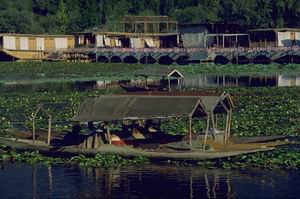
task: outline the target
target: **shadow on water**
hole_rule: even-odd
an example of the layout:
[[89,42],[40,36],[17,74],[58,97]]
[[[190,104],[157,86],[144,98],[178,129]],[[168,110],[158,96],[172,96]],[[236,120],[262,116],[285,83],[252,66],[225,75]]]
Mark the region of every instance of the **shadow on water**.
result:
[[[183,81],[183,89],[194,89],[210,87],[265,87],[288,86],[300,86],[300,76],[287,76],[283,75],[273,76],[244,76],[222,75],[200,75],[195,77],[189,78],[185,78]],[[30,83],[15,83],[13,82],[4,84],[0,84],[0,92],[45,92],[54,91],[58,92],[73,91],[81,92],[114,87],[119,87],[120,84],[128,84],[136,86],[142,86],[146,84],[143,80],[139,80],[115,81],[106,80],[104,81],[85,81],[63,82],[52,82]],[[158,86],[162,84],[167,85],[167,80],[154,80],[148,79],[148,85]],[[171,83],[172,88],[176,88],[178,83],[177,80],[172,80]]]
[[241,171],[207,170],[196,167],[166,166],[159,165],[136,166],[110,169],[92,168],[67,167],[59,166],[47,166],[37,165],[31,166],[24,164],[7,164],[4,169],[0,171],[0,187],[2,191],[1,198],[104,198],[207,198],[211,199],[220,198],[296,198],[300,193],[298,186],[300,176],[298,172],[278,171]]

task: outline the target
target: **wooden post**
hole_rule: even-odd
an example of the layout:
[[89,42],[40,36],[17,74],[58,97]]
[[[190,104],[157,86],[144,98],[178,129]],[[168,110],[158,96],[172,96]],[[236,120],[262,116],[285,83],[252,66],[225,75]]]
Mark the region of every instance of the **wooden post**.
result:
[[33,128],[32,126],[33,130],[32,128],[33,132],[33,135],[32,140],[34,145],[35,141],[36,134],[35,127],[35,116],[34,114],[32,118],[33,124]]
[[107,132],[109,144],[111,145],[111,135],[110,130],[108,124],[107,125]]
[[215,126],[217,130],[218,128],[218,118],[216,113],[215,115]]
[[48,123],[48,135],[47,144],[50,145],[51,139],[51,130],[52,120],[51,116],[49,116]]
[[229,116],[228,129],[227,136],[227,140],[230,138],[231,124],[232,113],[232,109],[230,107],[229,112]]
[[226,125],[224,135],[224,143],[228,142],[227,141],[228,135],[229,121],[229,116],[230,118],[229,112],[227,112],[226,123]]
[[171,90],[171,86],[170,77],[168,77],[168,87],[169,93]]
[[213,130],[213,139],[215,139],[215,130],[216,128],[214,119],[214,115],[215,114],[211,113],[211,117]]
[[209,117],[210,119],[209,114],[208,112],[207,117],[207,122],[205,134],[203,145],[203,150],[205,150],[207,140],[209,127],[209,119],[210,121]]
[[148,85],[147,87],[148,84],[147,79],[147,76],[145,76],[145,85],[147,89]]
[[192,116],[190,116],[189,119],[189,144],[191,151],[192,149]]
[[250,35],[246,36],[248,37],[248,44],[250,48],[252,46],[251,43]]

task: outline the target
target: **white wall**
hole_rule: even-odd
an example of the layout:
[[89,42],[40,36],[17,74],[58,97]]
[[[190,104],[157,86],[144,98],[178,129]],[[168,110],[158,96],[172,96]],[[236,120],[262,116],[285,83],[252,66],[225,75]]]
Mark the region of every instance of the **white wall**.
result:
[[14,36],[3,36],[3,48],[5,49],[12,50],[16,50],[16,40]]
[[277,32],[278,44],[279,47],[287,47],[292,46],[291,36],[291,32]]
[[67,44],[68,39],[66,38],[55,38],[55,49],[67,49],[68,47],[68,42]]
[[45,39],[43,38],[36,38],[36,44],[37,50],[43,50],[41,51],[45,50]]
[[29,44],[28,37],[20,37],[20,50],[29,50]]
[[96,35],[96,47],[104,47],[105,46],[104,43],[104,39],[103,35]]

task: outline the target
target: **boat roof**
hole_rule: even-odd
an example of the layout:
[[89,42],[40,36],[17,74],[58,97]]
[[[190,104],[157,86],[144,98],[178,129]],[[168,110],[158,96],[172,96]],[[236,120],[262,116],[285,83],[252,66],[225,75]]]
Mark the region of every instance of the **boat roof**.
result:
[[104,96],[92,98],[86,98],[81,105],[76,115],[71,118],[72,121],[84,122],[91,121],[101,121],[106,122],[128,120],[142,120],[157,119],[174,118],[197,117],[203,117],[208,115],[208,112],[213,112],[217,113],[226,112],[226,109],[231,109],[230,105],[225,105],[224,95],[220,96],[162,96],[130,95],[112,95],[110,96]]
[[150,76],[167,77],[171,77],[182,78],[184,77],[183,74],[176,69],[172,68],[164,67],[146,67],[140,70],[136,71],[135,76],[142,76],[146,77]]
[[[171,92],[157,91],[146,91],[142,92],[131,92],[124,94],[119,94],[122,95],[145,96],[163,96],[192,97],[203,99],[201,101],[204,107],[210,107],[212,108],[206,108],[205,112],[217,112],[219,111],[213,107],[215,106],[211,106],[209,101],[204,100],[207,99],[218,99],[218,101],[223,103],[228,110],[232,109],[234,108],[234,104],[232,99],[229,93],[224,92],[204,91],[175,91]],[[210,97],[211,98],[206,98],[206,97]],[[213,101],[211,103],[214,104]],[[212,98],[215,97],[217,98]]]

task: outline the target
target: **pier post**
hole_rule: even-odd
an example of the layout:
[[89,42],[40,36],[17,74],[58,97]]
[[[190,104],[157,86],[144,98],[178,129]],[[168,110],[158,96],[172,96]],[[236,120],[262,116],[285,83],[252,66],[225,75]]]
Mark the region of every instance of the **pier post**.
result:
[[192,148],[192,116],[190,116],[189,119],[189,144],[191,150]]
[[53,117],[49,116],[48,123],[48,135],[47,144],[50,145],[51,139],[51,130],[52,122],[52,118]]

